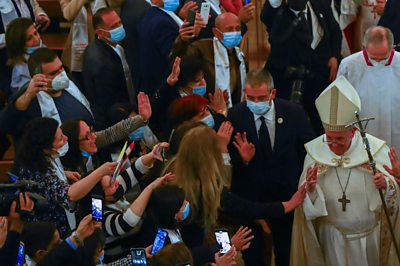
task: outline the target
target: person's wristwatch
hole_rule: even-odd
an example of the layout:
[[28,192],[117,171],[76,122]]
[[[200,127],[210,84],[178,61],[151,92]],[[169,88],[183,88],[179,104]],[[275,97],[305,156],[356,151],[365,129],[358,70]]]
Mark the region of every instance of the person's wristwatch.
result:
[[76,231],[74,231],[71,236],[72,236],[72,237],[74,241],[75,242],[79,245],[77,246],[81,246],[81,248],[84,244],[83,241],[80,240],[78,236]]

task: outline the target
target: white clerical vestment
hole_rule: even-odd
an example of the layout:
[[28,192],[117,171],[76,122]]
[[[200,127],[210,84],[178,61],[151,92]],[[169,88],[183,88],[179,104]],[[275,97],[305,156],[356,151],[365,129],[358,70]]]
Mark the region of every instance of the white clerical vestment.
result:
[[[335,155],[323,141],[323,135],[306,144],[307,156],[305,160],[304,169],[300,181],[300,185],[305,183],[306,175],[308,167],[318,164],[318,179],[316,188],[312,194],[308,192],[302,206],[296,210],[293,231],[291,265],[312,266],[316,265],[327,266],[350,266],[357,265],[370,266],[387,265],[388,256],[381,248],[381,230],[384,230],[381,221],[383,211],[378,191],[373,182],[373,176],[360,135],[357,131],[349,149],[343,156]],[[371,145],[372,153],[377,162],[377,169],[387,175],[387,187],[384,193],[388,207],[395,211],[392,215],[396,216],[397,212],[398,189],[396,183],[383,168],[383,164],[391,165],[387,153],[389,149],[383,141],[368,135]],[[390,235],[386,243],[390,246]],[[345,204],[338,200],[348,200]],[[381,264],[382,259],[386,262]]]
[[361,118],[372,117],[376,119],[369,122],[367,130],[370,134],[386,141],[389,146],[394,146],[398,151],[400,148],[400,58],[400,53],[393,51],[388,60],[375,66],[369,59],[365,51],[361,51],[343,59],[339,67],[338,76],[343,75],[351,83],[358,93],[360,97],[362,106],[360,114]]

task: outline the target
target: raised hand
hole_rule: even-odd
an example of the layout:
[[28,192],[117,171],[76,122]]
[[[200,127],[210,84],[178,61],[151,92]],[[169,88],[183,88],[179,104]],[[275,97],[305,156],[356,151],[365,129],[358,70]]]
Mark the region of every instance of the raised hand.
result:
[[83,218],[79,224],[77,230],[76,228],[76,233],[78,237],[78,239],[82,242],[88,237],[92,235],[96,229],[101,227],[101,222],[97,222],[93,220],[92,219],[92,215],[90,214]]
[[233,128],[232,124],[228,121],[224,121],[219,128],[217,134],[219,144],[221,151],[221,152],[225,153],[228,152],[227,147],[228,143],[229,144],[233,130]]
[[171,86],[175,85],[178,80],[180,72],[180,68],[181,58],[177,56],[174,61],[174,62],[171,73],[170,74],[167,79],[167,83]]
[[186,20],[188,16],[189,10],[194,10],[195,12],[198,8],[198,7],[197,3],[193,1],[188,1],[190,2],[186,2],[184,6],[179,10],[179,16],[182,20]]
[[240,20],[245,23],[249,22],[250,20],[254,19],[255,5],[254,7],[253,3],[249,3],[241,8],[238,15]]
[[285,213],[288,213],[295,209],[298,206],[303,203],[306,193],[306,184],[303,184],[303,185],[299,187],[298,191],[292,196],[290,200],[286,202],[282,202],[282,203],[284,207]]
[[148,95],[143,92],[139,92],[137,96],[138,108],[139,114],[142,118],[144,122],[148,122],[152,114],[152,110],[150,102]]
[[189,22],[185,20],[185,21],[181,26],[179,30],[179,35],[182,40],[187,41],[188,41],[195,37],[195,27],[191,25],[190,24]]
[[310,192],[313,192],[315,189],[317,183],[317,179],[318,167],[316,163],[312,168],[311,166],[307,169],[306,182],[306,190]]
[[250,235],[252,231],[250,228],[241,226],[233,236],[231,239],[232,244],[234,245],[237,251],[242,251],[248,249],[251,243],[251,241],[254,237],[254,235]]
[[235,140],[233,143],[237,150],[238,150],[240,157],[241,155],[242,160],[245,164],[249,163],[255,155],[255,148],[254,144],[248,142],[247,139],[246,132],[242,133],[242,134],[238,132],[235,136]]
[[395,147],[391,147],[388,153],[389,158],[391,163],[391,167],[393,168],[389,168],[387,165],[383,165],[383,167],[390,175],[394,177],[397,183],[400,184],[400,161],[394,148]]
[[225,116],[227,115],[227,103],[225,102],[224,93],[222,90],[218,89],[213,93],[215,94],[208,93],[209,98],[210,102],[208,106],[211,109],[217,113],[219,113]]
[[152,155],[154,159],[156,159],[160,161],[164,161],[165,159],[163,152],[164,152],[164,149],[168,148],[170,144],[167,142],[162,142],[157,144],[153,147],[153,148],[151,152],[151,156]]

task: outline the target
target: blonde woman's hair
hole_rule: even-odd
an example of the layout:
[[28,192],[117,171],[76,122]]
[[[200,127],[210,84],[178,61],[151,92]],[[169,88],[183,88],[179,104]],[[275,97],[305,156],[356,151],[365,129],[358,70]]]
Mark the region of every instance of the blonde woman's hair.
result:
[[188,131],[183,138],[180,144],[178,152],[174,160],[173,167],[173,171],[175,175],[175,181],[186,193],[186,198],[190,203],[191,211],[196,217],[192,217],[206,228],[211,228],[215,226],[217,219],[218,208],[220,207],[220,197],[223,186],[222,178],[223,174],[223,161],[216,133],[208,127],[197,127]]

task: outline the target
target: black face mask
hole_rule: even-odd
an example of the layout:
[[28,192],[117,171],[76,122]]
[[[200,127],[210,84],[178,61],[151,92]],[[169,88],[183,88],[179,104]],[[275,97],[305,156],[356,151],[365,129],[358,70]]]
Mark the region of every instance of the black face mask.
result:
[[307,0],[287,0],[288,7],[296,11],[301,11],[305,9],[306,3],[309,1]]

